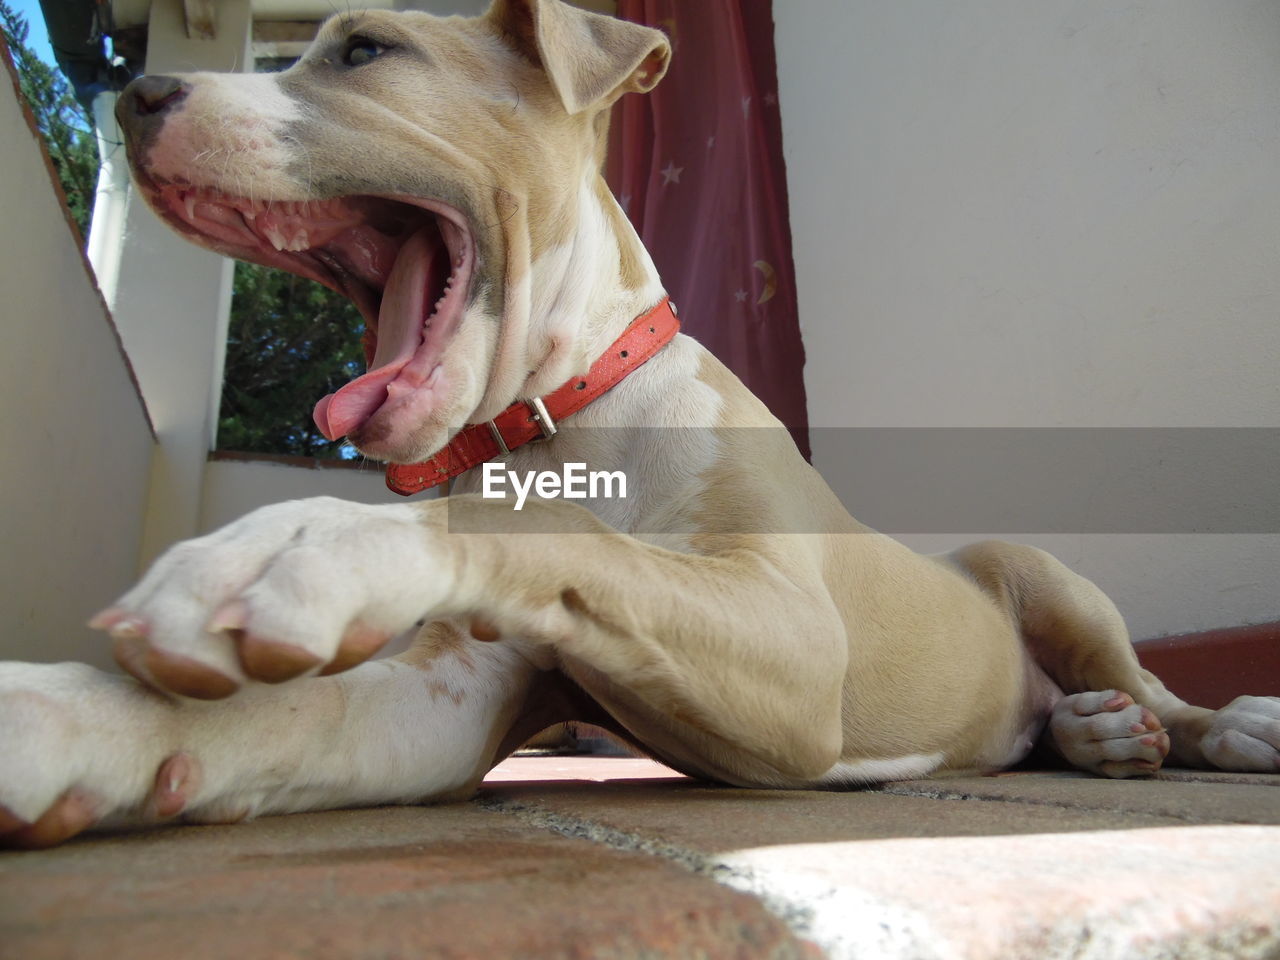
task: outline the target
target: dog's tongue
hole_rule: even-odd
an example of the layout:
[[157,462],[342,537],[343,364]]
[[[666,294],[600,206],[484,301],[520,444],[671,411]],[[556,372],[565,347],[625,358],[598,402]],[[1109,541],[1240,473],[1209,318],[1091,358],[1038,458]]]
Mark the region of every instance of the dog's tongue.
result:
[[320,400],[314,408],[313,418],[320,432],[331,441],[346,435],[367,421],[387,399],[387,388],[413,356],[422,341],[422,330],[427,317],[427,287],[434,255],[449,256],[445,244],[434,242],[428,228],[413,235],[401,248],[388,276],[379,310],[376,351],[368,372]]

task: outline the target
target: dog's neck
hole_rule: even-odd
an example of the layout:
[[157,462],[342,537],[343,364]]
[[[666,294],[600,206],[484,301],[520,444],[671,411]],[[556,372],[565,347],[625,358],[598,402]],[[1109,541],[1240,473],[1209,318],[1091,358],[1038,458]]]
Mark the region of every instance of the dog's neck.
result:
[[[634,319],[661,300],[665,292],[652,260],[603,178],[593,169],[582,176],[576,195],[567,198],[562,214],[573,225],[566,242],[529,253],[523,281],[508,291],[507,313],[489,392],[472,422],[491,418],[514,398],[540,397],[554,390],[571,377],[585,372]],[[527,223],[508,224],[508,253],[533,247]],[[516,322],[521,313],[528,320]]]
[[425,461],[387,467],[387,484],[394,491],[407,495],[438,484],[532,442],[549,440],[557,436],[559,424],[591,405],[656,356],[677,334],[679,326],[675,308],[665,296],[656,307],[633,320],[621,337],[614,341],[585,374],[577,375],[543,397],[519,400],[487,423],[470,425],[450,440],[449,444]]
[[651,308],[665,294],[655,266],[628,219],[598,173],[583,179],[574,202],[573,220],[576,225],[568,243],[544,252],[531,263],[531,316],[530,359],[536,363],[522,387],[522,395],[532,397],[547,393],[575,374],[584,372],[638,315]]

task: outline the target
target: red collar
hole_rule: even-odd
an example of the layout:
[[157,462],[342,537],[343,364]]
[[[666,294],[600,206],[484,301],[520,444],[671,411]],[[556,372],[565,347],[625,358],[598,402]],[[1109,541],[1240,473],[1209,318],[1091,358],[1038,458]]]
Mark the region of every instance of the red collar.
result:
[[550,438],[557,432],[557,423],[576,412],[610,389],[656,354],[679,330],[675,306],[665,297],[655,308],[634,320],[608,350],[594,362],[585,376],[572,378],[545,397],[515,402],[491,421],[466,427],[455,436],[447,446],[425,461],[412,464],[392,464],[387,467],[386,484],[394,492],[407,496],[440,484],[529,442]]

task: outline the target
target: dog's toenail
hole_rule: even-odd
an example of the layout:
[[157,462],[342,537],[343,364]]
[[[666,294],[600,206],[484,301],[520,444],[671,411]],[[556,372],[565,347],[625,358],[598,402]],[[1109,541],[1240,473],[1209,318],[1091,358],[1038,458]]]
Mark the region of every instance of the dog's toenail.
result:
[[213,633],[242,630],[247,626],[249,617],[249,607],[243,600],[235,599],[222,604],[217,608],[204,627],[207,632]]
[[192,761],[188,755],[181,753],[173,755],[163,762],[157,772],[155,789],[151,801],[153,813],[158,817],[167,818],[175,816],[184,810],[189,798],[195,791],[196,786],[194,782],[196,772]]
[[145,638],[147,634],[147,624],[140,618],[131,616],[116,620],[109,628],[108,633],[114,639],[119,640],[123,639],[128,640]]
[[86,625],[91,629],[100,630],[108,630],[128,617],[127,612],[117,607],[109,607],[96,614],[88,620]]

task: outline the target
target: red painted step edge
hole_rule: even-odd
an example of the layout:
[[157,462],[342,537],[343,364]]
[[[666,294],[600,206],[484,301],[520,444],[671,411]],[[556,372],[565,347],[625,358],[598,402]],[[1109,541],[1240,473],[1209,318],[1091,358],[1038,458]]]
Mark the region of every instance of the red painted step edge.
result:
[[1191,704],[1217,709],[1243,694],[1280,696],[1280,622],[1219,629],[1171,637],[1136,641],[1134,647],[1142,666],[1156,674],[1173,693]]

